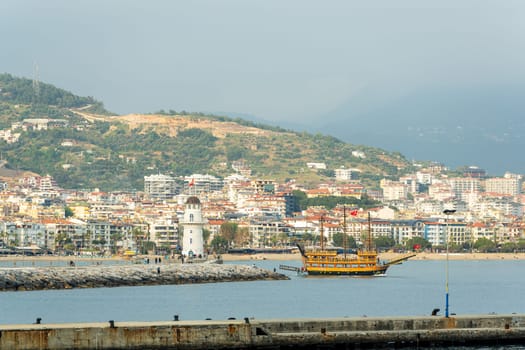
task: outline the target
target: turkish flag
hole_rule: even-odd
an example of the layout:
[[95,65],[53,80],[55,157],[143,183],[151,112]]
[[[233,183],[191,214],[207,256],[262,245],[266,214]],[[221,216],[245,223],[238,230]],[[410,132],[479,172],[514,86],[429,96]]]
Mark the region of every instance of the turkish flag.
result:
[[354,210],[353,210],[350,212],[351,216],[357,216],[358,214],[358,210],[356,209]]

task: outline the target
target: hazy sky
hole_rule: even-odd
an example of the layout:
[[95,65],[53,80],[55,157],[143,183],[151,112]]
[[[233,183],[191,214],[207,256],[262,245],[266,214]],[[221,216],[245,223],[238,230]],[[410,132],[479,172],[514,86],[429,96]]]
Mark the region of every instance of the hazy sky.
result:
[[89,95],[103,101],[107,108],[118,113],[147,112],[165,109],[212,112],[233,112],[251,114],[269,121],[307,123],[337,107],[356,94],[365,97],[368,90],[385,97],[402,95],[426,85],[523,81],[525,56],[525,1],[439,0],[338,1],[278,0],[250,1],[196,0],[192,1],[76,0],[1,0],[0,5],[0,71],[31,78],[37,64],[40,79],[81,95]]

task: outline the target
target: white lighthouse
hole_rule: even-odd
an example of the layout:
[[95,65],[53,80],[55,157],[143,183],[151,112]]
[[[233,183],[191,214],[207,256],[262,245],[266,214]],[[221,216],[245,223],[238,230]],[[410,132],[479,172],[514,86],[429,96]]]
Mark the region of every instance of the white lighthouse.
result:
[[182,254],[186,257],[204,257],[203,230],[205,223],[202,217],[201,206],[200,200],[197,197],[193,196],[188,198],[185,204],[184,217],[182,222],[181,222],[184,228],[183,235]]

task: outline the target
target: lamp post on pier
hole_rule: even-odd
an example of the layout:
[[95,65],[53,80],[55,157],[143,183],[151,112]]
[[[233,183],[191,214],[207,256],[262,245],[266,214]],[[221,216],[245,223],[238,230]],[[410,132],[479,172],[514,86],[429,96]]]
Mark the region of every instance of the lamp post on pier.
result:
[[446,215],[446,230],[445,234],[446,248],[446,282],[445,286],[446,291],[445,300],[445,317],[448,318],[449,316],[449,244],[448,223],[449,215],[453,214],[457,211],[454,209],[447,209],[442,212]]

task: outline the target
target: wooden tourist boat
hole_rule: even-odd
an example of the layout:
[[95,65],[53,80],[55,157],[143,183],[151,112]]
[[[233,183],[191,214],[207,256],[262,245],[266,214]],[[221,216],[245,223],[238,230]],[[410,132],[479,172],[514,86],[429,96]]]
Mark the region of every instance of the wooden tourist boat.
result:
[[[378,256],[377,250],[372,248],[372,244],[370,218],[370,213],[368,216],[368,236],[367,241],[363,249],[359,249],[356,254],[346,254],[346,245],[343,250],[344,254],[339,254],[337,251],[324,249],[322,221],[321,219],[321,246],[319,250],[306,251],[301,245],[298,245],[303,261],[303,267],[301,271],[309,275],[342,275],[365,276],[371,276],[384,275],[389,266],[400,263],[417,254],[409,254],[393,260],[381,262]],[[346,243],[346,208],[344,208],[344,240]]]

